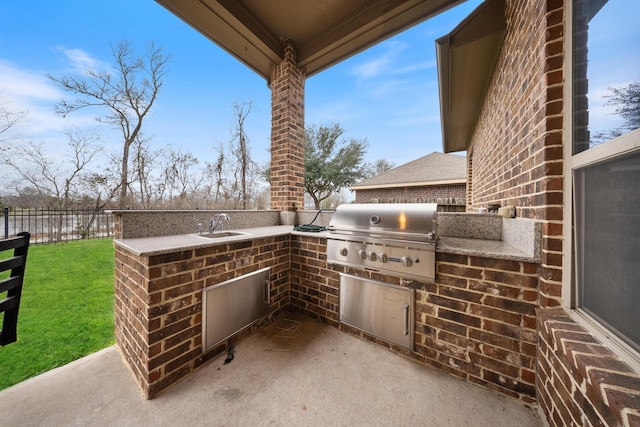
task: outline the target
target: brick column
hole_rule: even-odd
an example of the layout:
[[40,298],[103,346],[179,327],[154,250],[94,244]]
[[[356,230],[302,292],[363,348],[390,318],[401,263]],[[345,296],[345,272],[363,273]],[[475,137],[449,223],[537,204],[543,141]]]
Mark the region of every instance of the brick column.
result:
[[271,209],[292,213],[304,206],[304,89],[305,77],[302,71],[296,64],[296,48],[290,41],[285,41],[283,46],[284,58],[282,62],[272,70],[271,82],[272,98],[271,157],[271,181],[270,188],[271,200],[270,205]]

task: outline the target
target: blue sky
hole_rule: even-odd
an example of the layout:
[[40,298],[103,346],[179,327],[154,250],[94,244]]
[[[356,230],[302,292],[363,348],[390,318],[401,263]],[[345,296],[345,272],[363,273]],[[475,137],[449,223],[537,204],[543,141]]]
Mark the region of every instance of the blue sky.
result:
[[[0,102],[12,110],[28,111],[27,120],[13,130],[14,135],[40,143],[55,156],[67,143],[63,131],[72,124],[82,128],[95,128],[94,112],[72,113],[66,120],[54,115],[52,106],[65,95],[50,84],[47,74],[58,76],[81,71],[86,67],[112,63],[111,46],[125,39],[132,42],[136,53],[142,53],[146,43],[153,41],[172,57],[162,91],[143,129],[157,148],[167,144],[189,151],[204,162],[215,159],[213,147],[231,138],[233,116],[232,103],[253,102],[253,108],[246,123],[253,160],[267,163],[270,133],[270,91],[264,79],[152,0],[110,0],[18,1],[0,0]],[[398,166],[434,151],[442,151],[434,40],[450,31],[481,2],[473,0],[413,28],[308,79],[306,83],[306,125],[340,124],[348,138],[365,139],[369,142],[366,161],[385,159]],[[116,134],[101,127],[105,147],[116,150],[120,146]]]

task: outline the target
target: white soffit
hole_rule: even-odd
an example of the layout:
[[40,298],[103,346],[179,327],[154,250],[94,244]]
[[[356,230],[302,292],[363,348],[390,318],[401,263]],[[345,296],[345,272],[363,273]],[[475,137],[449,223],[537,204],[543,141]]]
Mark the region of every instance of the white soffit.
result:
[[332,66],[337,63],[460,3],[465,0],[155,0],[160,4],[269,81],[273,67],[283,60],[283,41],[290,41],[296,48],[298,65],[308,77]]

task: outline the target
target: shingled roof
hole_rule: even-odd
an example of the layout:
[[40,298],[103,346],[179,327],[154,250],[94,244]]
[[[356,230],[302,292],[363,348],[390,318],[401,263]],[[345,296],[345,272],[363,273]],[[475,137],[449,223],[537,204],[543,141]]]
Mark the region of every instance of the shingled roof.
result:
[[432,153],[351,186],[350,190],[358,190],[382,188],[425,186],[453,184],[464,184],[466,181],[466,157],[458,155],[434,152]]

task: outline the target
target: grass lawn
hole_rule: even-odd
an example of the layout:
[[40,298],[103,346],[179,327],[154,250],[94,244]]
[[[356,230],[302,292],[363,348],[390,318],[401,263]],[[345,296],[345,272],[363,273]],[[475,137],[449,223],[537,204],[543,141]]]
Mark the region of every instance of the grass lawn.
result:
[[[18,322],[18,341],[0,348],[0,390],[114,344],[114,252],[112,239],[94,239],[50,245],[31,245],[29,249]],[[0,294],[0,299],[7,294]]]

